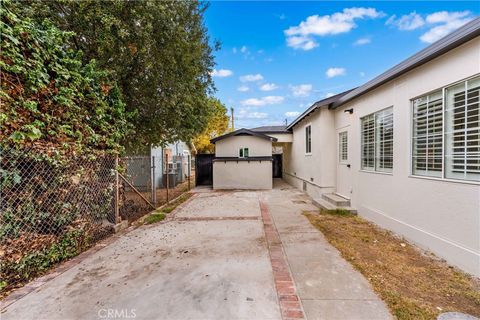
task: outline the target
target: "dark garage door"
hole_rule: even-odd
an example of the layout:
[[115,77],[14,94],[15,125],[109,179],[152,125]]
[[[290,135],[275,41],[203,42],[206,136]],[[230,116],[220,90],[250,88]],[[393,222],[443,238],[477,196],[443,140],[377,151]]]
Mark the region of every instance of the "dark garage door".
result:
[[214,154],[197,154],[196,157],[195,167],[196,171],[195,170],[196,184],[197,186],[202,185],[213,185],[213,160],[215,156]]

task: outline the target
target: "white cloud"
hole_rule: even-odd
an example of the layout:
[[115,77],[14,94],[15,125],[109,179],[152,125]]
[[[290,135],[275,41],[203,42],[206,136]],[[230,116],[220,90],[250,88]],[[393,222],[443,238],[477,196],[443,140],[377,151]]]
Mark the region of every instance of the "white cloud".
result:
[[386,21],[386,25],[391,25],[395,26],[400,30],[413,30],[417,29],[421,27],[425,24],[425,20],[418,14],[414,11],[407,15],[403,15],[397,19],[397,15],[393,15]]
[[314,41],[311,37],[305,36],[292,36],[287,38],[287,45],[295,49],[301,49],[307,51],[312,49],[318,46],[318,43]]
[[238,87],[237,90],[241,92],[244,92],[249,91],[249,87],[247,86],[241,85],[243,86]]
[[242,46],[240,50],[241,53],[247,53],[248,52],[248,48],[246,46]]
[[310,84],[300,84],[302,85],[294,86],[290,86],[291,89],[294,96],[300,97],[304,97],[309,96],[312,90],[312,85]]
[[211,73],[211,76],[214,77],[218,77],[222,78],[223,77],[228,77],[234,74],[233,73],[231,70],[226,69],[222,69],[218,70],[214,69]]
[[426,21],[429,23],[441,23],[455,21],[466,17],[470,15],[472,13],[469,11],[455,12],[441,11],[430,14],[426,17]]
[[246,118],[257,119],[262,119],[267,117],[268,115],[267,113],[259,112],[252,112],[247,114]]
[[361,72],[358,74],[362,77],[364,77],[366,75],[365,72]]
[[242,76],[240,78],[241,83],[242,82],[251,82],[263,80],[263,76],[260,74],[250,74]]
[[260,106],[276,104],[282,103],[284,101],[284,97],[280,96],[265,96],[267,97],[257,98],[252,98],[241,101],[241,104],[245,106]]
[[267,103],[265,104],[278,104],[284,101],[284,97],[280,96],[267,96],[261,99]]
[[319,45],[314,39],[313,36],[322,36],[339,34],[348,32],[357,26],[354,20],[369,18],[377,18],[385,15],[373,8],[346,8],[341,12],[337,12],[331,15],[327,15],[321,16],[317,15],[309,16],[306,20],[301,22],[298,26],[293,26],[284,31],[287,38],[287,45],[296,49],[310,50]]
[[332,93],[330,92],[325,94],[325,98],[327,98],[331,97],[335,95],[335,93]]
[[371,43],[371,40],[368,38],[361,38],[357,40],[354,43],[354,45],[358,46],[365,45]]
[[426,18],[427,23],[432,24],[441,24],[432,28],[421,36],[420,40],[427,43],[432,43],[442,38],[453,31],[457,29],[468,22],[473,19],[471,12],[467,11],[459,12],[453,12],[441,11],[428,15]]
[[260,86],[260,88],[261,91],[271,91],[279,88],[278,87],[276,84],[272,83],[266,83]]
[[249,107],[245,107],[247,108],[240,108],[237,113],[236,116],[236,118],[241,119],[263,119],[268,117],[268,113],[260,112],[251,112],[251,108]]
[[330,68],[326,71],[326,75],[328,78],[332,78],[338,76],[345,75],[346,73],[346,69],[344,68],[333,67],[331,68]]
[[286,112],[285,115],[286,117],[291,118],[297,117],[300,113],[301,112],[293,111],[288,111],[290,112]]
[[394,25],[400,30],[405,31],[409,31],[424,27],[431,28],[420,36],[420,41],[427,43],[432,43],[440,39],[473,19],[473,14],[469,11],[460,11],[454,12],[444,11],[440,11],[429,14],[425,18],[415,12],[411,12],[409,15],[404,15],[398,18],[394,15],[389,18],[386,23],[388,25]]

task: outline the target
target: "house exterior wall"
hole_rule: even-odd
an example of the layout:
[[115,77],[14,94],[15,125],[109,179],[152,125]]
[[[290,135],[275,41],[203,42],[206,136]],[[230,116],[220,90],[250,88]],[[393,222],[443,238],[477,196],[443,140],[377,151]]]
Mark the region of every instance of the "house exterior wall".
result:
[[[151,175],[155,178],[155,187],[163,187],[163,174],[165,170],[165,159],[168,155],[168,162],[171,162],[175,159],[177,163],[178,182],[183,182],[190,173],[191,165],[188,160],[190,155],[190,150],[187,143],[181,141],[177,141],[179,142],[171,143],[164,147],[151,147],[150,154],[152,158],[152,169]],[[180,156],[184,158],[175,157]]]
[[[213,161],[213,189],[272,189],[272,160],[262,160],[242,161]],[[272,157],[272,142],[265,139],[253,136],[233,136],[215,142],[215,157],[239,157],[239,148],[244,147],[249,148],[249,157]]]
[[[324,109],[320,109],[298,123],[293,129],[293,143],[284,149],[283,177],[286,181],[300,189],[304,190],[313,197],[318,197],[323,193],[333,192],[335,189],[335,163],[336,157],[335,153],[331,151],[335,146],[332,140],[334,137],[334,114],[328,110]],[[306,154],[306,142],[305,129],[307,125],[311,125],[312,146],[310,154]],[[324,151],[329,149],[329,153]]]
[[272,134],[268,133],[267,135],[271,137],[273,137],[277,139],[276,143],[290,143],[293,141],[293,137],[291,133],[274,133]]
[[[391,81],[368,93],[353,100],[336,110],[323,109],[303,121],[294,128],[294,139],[290,155],[288,170],[297,173],[297,177],[307,178],[314,176],[324,183],[329,183],[336,187],[350,185],[351,206],[358,210],[360,215],[376,223],[401,235],[470,273],[480,276],[480,185],[475,183],[415,177],[411,175],[411,99],[441,88],[480,73],[480,37],[473,40]],[[393,105],[394,129],[393,172],[390,174],[361,171],[361,145],[360,118]],[[320,130],[321,120],[327,112],[334,116],[331,131],[336,134],[330,141],[316,142],[312,141],[312,146],[323,145],[322,153],[331,153],[335,155],[335,162],[322,160],[321,154],[311,159],[306,158],[303,151],[304,141],[303,127],[305,122],[312,122],[312,135],[314,140],[326,140],[329,135],[318,135],[313,132]],[[344,128],[348,128],[349,160],[351,167],[347,170],[338,162],[338,132]],[[337,175],[332,182],[330,176],[320,174],[325,171],[325,166]],[[354,112],[351,116],[343,110],[354,108]],[[325,192],[330,188],[319,188],[318,192]]]

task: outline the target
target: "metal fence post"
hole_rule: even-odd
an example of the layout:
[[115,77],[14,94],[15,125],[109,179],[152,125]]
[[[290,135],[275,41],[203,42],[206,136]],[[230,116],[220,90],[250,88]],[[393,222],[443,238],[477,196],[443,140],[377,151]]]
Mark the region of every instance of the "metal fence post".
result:
[[187,157],[188,164],[187,162],[188,174],[188,190],[192,189],[191,188],[191,159],[189,154]]
[[116,156],[115,161],[115,222],[120,224],[121,220],[119,212],[119,197],[120,199],[119,192],[119,188],[120,188],[119,184],[119,180],[118,165],[119,165],[118,156]]
[[152,202],[156,207],[156,186],[155,167],[155,156],[151,156],[151,163],[152,161],[151,170],[151,186],[152,190],[151,197]]
[[166,169],[166,203],[170,202],[169,201],[169,179],[168,158],[168,154],[165,155]]

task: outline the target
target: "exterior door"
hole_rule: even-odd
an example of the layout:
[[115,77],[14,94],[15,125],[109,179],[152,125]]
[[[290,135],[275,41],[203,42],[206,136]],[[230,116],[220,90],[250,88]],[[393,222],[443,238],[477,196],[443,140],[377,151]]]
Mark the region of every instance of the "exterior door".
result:
[[346,198],[350,199],[352,190],[351,177],[351,151],[351,140],[350,127],[348,126],[341,129],[337,130],[337,188],[336,193]]
[[282,178],[282,154],[274,154],[272,155],[273,159],[272,170],[273,171],[272,174],[273,178]]

